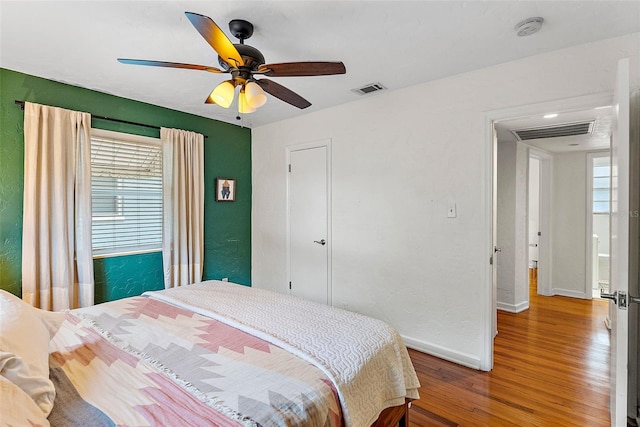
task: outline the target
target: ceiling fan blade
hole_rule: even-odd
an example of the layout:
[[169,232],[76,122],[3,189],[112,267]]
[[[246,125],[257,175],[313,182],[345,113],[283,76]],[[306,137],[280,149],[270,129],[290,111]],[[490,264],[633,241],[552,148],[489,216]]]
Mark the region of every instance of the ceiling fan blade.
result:
[[269,80],[265,79],[256,80],[256,83],[261,86],[264,91],[272,95],[281,100],[301,109],[311,106],[311,103],[294,92],[287,88],[279,84]]
[[215,67],[206,66],[200,65],[170,62],[147,60],[129,59],[117,58],[118,61],[124,64],[140,65],[176,68],[197,70],[206,71],[214,73],[224,73],[226,72]]
[[346,74],[346,68],[342,62],[311,62],[295,62],[285,63],[267,64],[261,65],[256,71],[270,77],[304,76],[318,76],[327,75]]
[[202,36],[218,54],[223,60],[235,68],[244,65],[244,61],[234,45],[224,33],[215,23],[212,19],[206,16],[190,12],[184,12],[187,17]]

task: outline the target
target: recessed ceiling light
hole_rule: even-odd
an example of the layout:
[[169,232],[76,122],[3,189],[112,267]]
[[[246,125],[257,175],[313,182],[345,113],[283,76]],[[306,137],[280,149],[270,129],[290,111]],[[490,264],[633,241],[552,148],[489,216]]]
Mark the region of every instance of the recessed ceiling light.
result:
[[558,116],[558,114],[556,113],[549,113],[551,114],[547,114],[543,116],[545,119],[554,118]]

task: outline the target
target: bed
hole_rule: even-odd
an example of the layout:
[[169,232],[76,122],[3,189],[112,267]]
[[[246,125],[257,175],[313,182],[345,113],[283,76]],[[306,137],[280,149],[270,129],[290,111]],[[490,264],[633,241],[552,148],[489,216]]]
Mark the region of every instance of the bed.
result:
[[[408,408],[410,400],[418,398],[419,383],[405,347],[396,331],[383,322],[351,312],[272,292],[219,281],[207,281],[200,284],[154,292],[62,313],[48,313],[29,307],[23,309],[31,319],[39,317],[50,339],[47,363],[49,381],[55,389],[54,394],[30,390],[12,366],[3,324],[0,365],[3,401],[25,389],[45,418],[39,417],[34,407],[30,419],[31,425],[79,426],[376,426],[408,425]],[[7,426],[16,416],[15,404],[7,409],[4,401],[0,421]],[[20,385],[8,391],[7,378]]]

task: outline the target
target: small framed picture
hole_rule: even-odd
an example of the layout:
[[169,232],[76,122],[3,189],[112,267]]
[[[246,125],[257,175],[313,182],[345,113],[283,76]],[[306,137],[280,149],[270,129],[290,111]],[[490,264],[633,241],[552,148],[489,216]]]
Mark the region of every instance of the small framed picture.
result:
[[236,180],[227,178],[216,178],[216,201],[235,201],[236,191]]

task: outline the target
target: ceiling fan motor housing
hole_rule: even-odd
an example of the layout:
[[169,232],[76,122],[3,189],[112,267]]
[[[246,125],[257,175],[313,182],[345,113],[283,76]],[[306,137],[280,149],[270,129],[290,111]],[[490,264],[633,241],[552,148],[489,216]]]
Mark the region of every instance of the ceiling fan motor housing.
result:
[[[251,70],[255,70],[261,65],[265,64],[265,59],[261,52],[257,49],[249,45],[241,44],[234,44],[245,63],[243,67],[237,67],[240,68],[247,68]],[[228,63],[218,56],[218,61],[221,67],[227,72],[230,68],[237,68],[235,67],[230,67]]]

